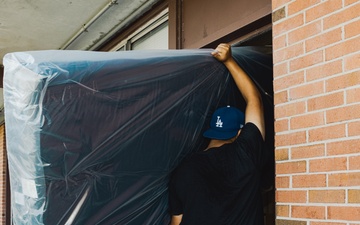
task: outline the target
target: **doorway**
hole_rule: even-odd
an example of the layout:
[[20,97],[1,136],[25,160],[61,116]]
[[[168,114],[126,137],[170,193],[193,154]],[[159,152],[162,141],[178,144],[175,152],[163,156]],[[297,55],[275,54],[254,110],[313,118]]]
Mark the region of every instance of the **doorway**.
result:
[[[273,90],[273,75],[272,72],[269,76],[265,76],[261,83],[262,90],[260,90],[263,96],[263,100],[265,107],[266,135],[266,143],[268,155],[268,159],[263,172],[263,179],[264,183],[263,190],[264,215],[265,225],[275,225],[275,165],[274,152],[275,148],[274,137],[274,113]],[[204,47],[205,48],[215,48],[218,43],[225,42],[229,43],[234,47],[240,47],[244,46],[255,49],[265,54],[272,60],[272,29],[271,22],[266,25],[261,24],[269,20],[269,18],[263,20],[265,21],[257,21],[258,24],[251,24],[219,39]],[[259,28],[259,24],[264,26]]]

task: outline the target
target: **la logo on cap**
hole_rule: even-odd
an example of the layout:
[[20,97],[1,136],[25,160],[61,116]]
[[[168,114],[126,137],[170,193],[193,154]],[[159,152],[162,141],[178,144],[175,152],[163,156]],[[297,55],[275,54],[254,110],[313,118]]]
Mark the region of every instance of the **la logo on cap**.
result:
[[220,118],[220,116],[217,116],[216,128],[217,127],[223,128],[222,127],[223,123]]

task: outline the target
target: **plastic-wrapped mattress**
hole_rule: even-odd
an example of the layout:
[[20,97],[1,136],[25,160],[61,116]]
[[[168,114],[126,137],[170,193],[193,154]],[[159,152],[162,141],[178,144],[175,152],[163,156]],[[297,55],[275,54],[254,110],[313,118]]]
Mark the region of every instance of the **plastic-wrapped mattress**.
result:
[[[225,67],[210,55],[211,49],[201,50],[135,51],[123,52],[41,51],[9,53],[4,58],[5,77],[4,82],[5,116],[7,152],[10,175],[12,220],[14,224],[129,224],[134,225],[147,224],[152,225],[169,223],[167,192],[168,178],[172,171],[188,153],[201,149],[207,142],[202,136],[203,130],[207,128],[211,114],[217,107],[229,104],[243,109],[244,103]],[[272,69],[271,57],[257,48],[233,48],[234,56],[250,76],[255,79],[263,93],[271,114],[272,100],[265,92],[271,95]]]

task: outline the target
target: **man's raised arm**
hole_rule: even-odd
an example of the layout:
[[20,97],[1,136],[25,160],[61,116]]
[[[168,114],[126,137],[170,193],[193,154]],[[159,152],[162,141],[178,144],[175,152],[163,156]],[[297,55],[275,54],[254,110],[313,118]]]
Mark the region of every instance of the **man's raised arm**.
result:
[[260,93],[254,83],[249,77],[236,62],[232,57],[231,48],[230,44],[221,44],[211,53],[214,57],[225,65],[231,74],[234,80],[246,103],[245,118],[245,122],[251,122],[255,124],[261,132],[263,139],[265,139],[265,128],[264,113],[262,101]]

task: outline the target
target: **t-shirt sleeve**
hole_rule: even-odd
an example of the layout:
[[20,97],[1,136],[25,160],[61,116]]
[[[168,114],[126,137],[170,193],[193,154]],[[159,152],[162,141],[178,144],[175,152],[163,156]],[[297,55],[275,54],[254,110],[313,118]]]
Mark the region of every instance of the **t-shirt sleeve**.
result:
[[258,165],[262,163],[262,159],[264,152],[264,141],[263,139],[260,131],[256,125],[250,122],[246,123],[241,132],[240,135],[237,140],[238,146],[253,160],[256,165]]
[[176,187],[176,179],[174,175],[173,175],[169,183],[169,211],[170,215],[178,215],[183,214],[183,207],[182,203],[177,194]]

